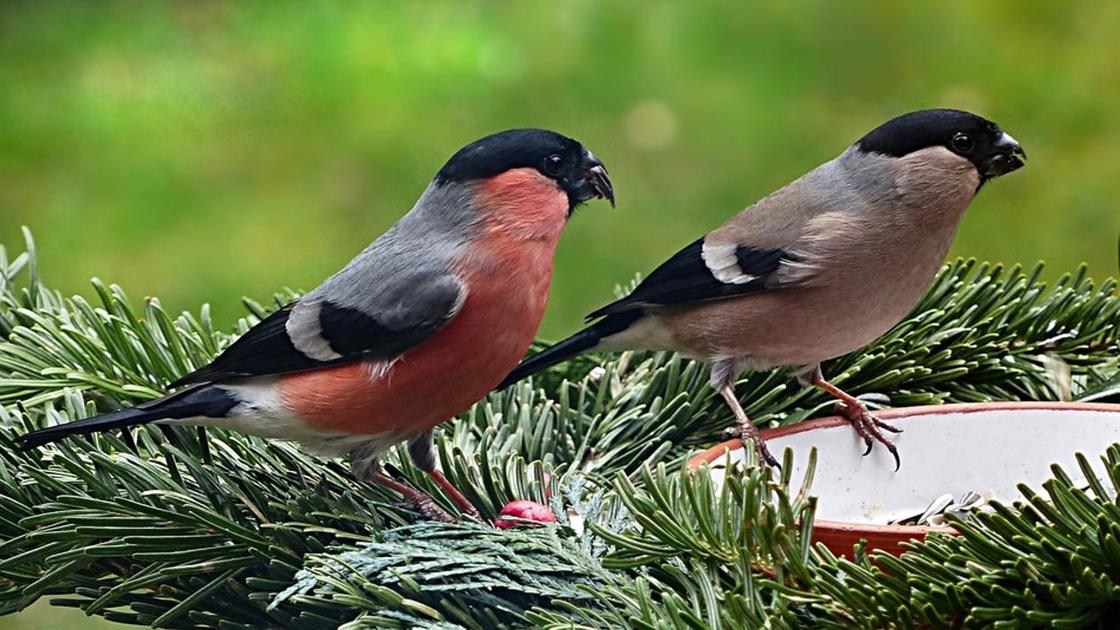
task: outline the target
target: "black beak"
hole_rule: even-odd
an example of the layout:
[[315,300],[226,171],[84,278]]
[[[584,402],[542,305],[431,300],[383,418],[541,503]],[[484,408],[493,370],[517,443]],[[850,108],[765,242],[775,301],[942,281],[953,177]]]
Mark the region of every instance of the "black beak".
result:
[[573,187],[575,203],[581,203],[592,198],[606,199],[614,208],[615,204],[615,199],[613,186],[605,167],[591,152],[585,152],[582,167],[583,171],[581,177]]
[[1026,155],[1019,143],[1007,133],[1003,133],[993,145],[993,155],[984,162],[984,170],[983,175],[986,180],[1003,175],[1018,169],[1024,166]]

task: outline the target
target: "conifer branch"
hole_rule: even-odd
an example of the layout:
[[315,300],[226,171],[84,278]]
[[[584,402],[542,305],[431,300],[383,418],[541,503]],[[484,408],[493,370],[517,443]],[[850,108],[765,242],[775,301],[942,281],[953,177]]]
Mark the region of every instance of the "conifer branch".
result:
[[[216,329],[204,306],[197,314],[168,315],[153,298],[136,308],[119,288],[94,281],[94,300],[63,297],[41,283],[29,234],[26,251],[12,257],[0,248],[0,614],[22,609],[42,597],[115,620],[162,627],[295,628],[552,626],[735,627],[754,624],[880,627],[891,623],[1094,622],[1116,605],[1120,519],[1113,498],[1120,478],[1120,449],[1107,453],[1108,477],[1076,489],[1060,470],[1039,496],[1026,489],[1022,503],[958,525],[961,538],[934,536],[898,560],[878,556],[887,573],[862,560],[842,561],[807,542],[815,502],[810,491],[762,469],[746,468],[717,489],[706,475],[684,472],[682,461],[691,449],[713,443],[732,420],[707,387],[704,367],[662,352],[581,358],[488,398],[441,430],[437,444],[446,473],[490,519],[511,498],[544,501],[561,517],[556,527],[502,529],[425,522],[384,489],[355,482],[340,463],[313,458],[291,445],[221,431],[147,427],[74,439],[24,453],[12,441],[26,431],[159,397],[172,380],[209,360],[236,336],[295,293],[280,294],[269,308],[247,300],[249,314],[228,334]],[[883,395],[895,406],[962,401],[1118,397],[1120,303],[1113,280],[1097,286],[1078,271],[1047,289],[1032,272],[961,261],[948,265],[915,313],[873,346],[825,366],[835,381],[858,393]],[[750,413],[762,423],[792,423],[829,410],[832,401],[773,372],[745,375],[737,388]],[[388,465],[454,510],[407,457],[392,453]]]

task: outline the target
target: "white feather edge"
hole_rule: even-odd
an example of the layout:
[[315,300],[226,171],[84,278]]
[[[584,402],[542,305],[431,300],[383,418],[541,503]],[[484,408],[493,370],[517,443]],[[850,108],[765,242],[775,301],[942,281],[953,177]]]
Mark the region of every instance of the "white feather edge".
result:
[[756,279],[756,276],[744,273],[740,267],[736,255],[738,244],[711,244],[705,241],[702,245],[701,257],[710,271],[717,280],[729,284],[745,284]]
[[319,361],[329,361],[339,359],[342,355],[333,350],[327,340],[321,336],[322,331],[319,321],[319,317],[321,306],[317,301],[300,302],[293,308],[285,325],[286,330],[295,348],[309,358]]

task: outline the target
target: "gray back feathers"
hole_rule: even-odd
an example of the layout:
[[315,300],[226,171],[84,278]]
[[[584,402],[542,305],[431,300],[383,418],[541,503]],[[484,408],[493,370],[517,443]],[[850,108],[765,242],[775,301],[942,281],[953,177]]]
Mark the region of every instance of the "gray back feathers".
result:
[[453,276],[452,266],[476,230],[477,216],[468,187],[454,183],[439,185],[433,182],[429,185],[412,210],[361,252],[344,267],[306,295],[304,300],[328,299],[338,305],[356,309],[369,314],[388,313],[405,308],[424,308],[414,300],[426,291],[419,290],[431,283],[444,287],[432,306],[443,307],[444,292],[458,286],[458,280]]

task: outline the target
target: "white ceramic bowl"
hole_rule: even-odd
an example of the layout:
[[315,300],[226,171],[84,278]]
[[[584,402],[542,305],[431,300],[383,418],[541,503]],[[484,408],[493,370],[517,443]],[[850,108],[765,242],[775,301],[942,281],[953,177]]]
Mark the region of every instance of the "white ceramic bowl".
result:
[[[879,444],[864,458],[864,445],[844,418],[834,417],[800,423],[762,432],[769,448],[780,460],[786,447],[794,451],[793,483],[801,482],[810,449],[816,447],[819,455],[811,491],[819,500],[814,536],[837,553],[850,554],[852,544],[863,538],[873,547],[899,553],[898,542],[926,535],[929,527],[890,525],[891,521],[922,513],[934,499],[948,492],[958,499],[971,490],[1007,502],[1021,498],[1016,486],[1021,482],[1036,487],[1052,476],[1051,465],[1059,463],[1074,480],[1084,479],[1073,455],[1083,452],[1102,475],[1104,470],[1099,457],[1109,445],[1120,441],[1120,405],[1032,402],[946,405],[886,410],[877,415],[905,431],[893,436],[901,457],[901,468],[895,473],[892,456]],[[692,460],[694,466],[708,461],[713,474],[722,479],[724,455],[730,450],[733,460],[743,460],[743,450],[735,439],[709,449]]]

